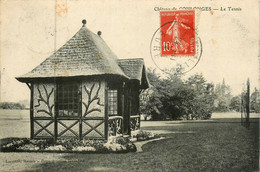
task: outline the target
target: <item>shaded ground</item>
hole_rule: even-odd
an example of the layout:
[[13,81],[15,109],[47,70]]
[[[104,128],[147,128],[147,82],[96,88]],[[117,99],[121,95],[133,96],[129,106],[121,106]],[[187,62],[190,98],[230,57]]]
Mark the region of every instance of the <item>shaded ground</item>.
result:
[[0,171],[7,170],[29,170],[50,171],[100,171],[104,170],[109,171],[196,171],[232,171],[236,172],[245,171],[258,171],[258,125],[259,127],[258,119],[251,119],[250,129],[248,130],[240,125],[240,118],[233,119],[225,118],[213,118],[212,120],[204,121],[171,121],[149,122],[142,122],[142,129],[149,130],[159,133],[167,139],[150,142],[143,146],[143,152],[138,153],[116,154],[87,154],[65,153],[61,154],[53,153],[0,153]]

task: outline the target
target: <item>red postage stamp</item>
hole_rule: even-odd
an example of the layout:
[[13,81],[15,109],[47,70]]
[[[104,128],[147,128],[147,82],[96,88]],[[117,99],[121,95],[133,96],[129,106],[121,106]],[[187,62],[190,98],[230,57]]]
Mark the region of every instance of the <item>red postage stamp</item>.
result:
[[193,56],[196,54],[195,45],[195,11],[191,10],[187,10],[189,11],[161,11],[160,13],[161,31],[161,56],[178,55],[182,55]]

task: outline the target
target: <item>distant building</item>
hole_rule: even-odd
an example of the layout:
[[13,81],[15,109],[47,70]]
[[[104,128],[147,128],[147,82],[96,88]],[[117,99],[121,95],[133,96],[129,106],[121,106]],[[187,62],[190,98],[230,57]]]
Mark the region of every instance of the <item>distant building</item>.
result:
[[120,134],[130,135],[132,130],[139,129],[140,125],[139,98],[139,94],[143,89],[147,89],[149,86],[146,74],[144,62],[142,58],[132,59],[118,59],[103,40],[100,31],[96,34],[87,29],[85,20],[83,20],[83,27],[64,45],[29,73],[16,78],[19,81],[27,84],[31,91],[30,113],[31,127],[31,138],[50,138],[57,139],[63,137],[74,137],[80,139],[88,138],[93,139],[106,139],[110,136]]

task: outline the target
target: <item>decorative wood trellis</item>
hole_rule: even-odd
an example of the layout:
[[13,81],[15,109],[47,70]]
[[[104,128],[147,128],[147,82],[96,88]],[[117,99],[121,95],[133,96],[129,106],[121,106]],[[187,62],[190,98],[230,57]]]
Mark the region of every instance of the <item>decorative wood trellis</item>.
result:
[[80,119],[79,121],[79,119],[75,120],[71,120],[57,119],[58,130],[57,131],[57,138],[64,137],[75,137],[80,139],[79,126]]
[[54,138],[55,133],[54,130],[54,124],[55,126],[53,113],[54,111],[54,101],[51,100],[54,98],[54,86],[51,84],[46,84],[36,84],[31,87],[32,95],[33,95],[38,99],[35,99],[34,112],[32,108],[31,109],[31,138]]
[[138,115],[134,115],[136,116],[131,116],[130,119],[130,127],[131,131],[138,130],[140,129],[140,116]]
[[105,122],[104,118],[99,118],[101,119],[96,118],[92,118],[91,120],[90,118],[88,119],[82,120],[83,124],[82,122],[82,138],[93,138],[97,139],[101,138],[105,138],[104,128]]
[[34,130],[35,132],[33,133],[33,137],[50,137],[54,138],[54,120],[44,119],[38,120],[40,119],[34,119]]
[[[124,135],[122,134],[130,135],[132,131],[140,129],[140,115],[130,116],[131,112],[131,96],[128,96],[129,92],[126,93],[127,99],[125,99],[123,94],[121,99],[122,105],[119,105],[122,109],[119,115],[125,114],[121,116],[108,116],[107,110],[109,105],[103,105],[103,101],[106,102],[107,97],[107,91],[105,83],[97,82],[94,81],[90,82],[84,81],[78,88],[77,86],[79,96],[75,96],[79,99],[80,105],[77,106],[77,115],[68,115],[68,110],[60,108],[58,106],[65,107],[54,100],[59,98],[59,85],[55,85],[54,83],[40,83],[36,84],[31,87],[33,100],[31,107],[31,138],[53,138],[54,140],[65,137],[72,137],[80,139],[88,138],[89,139],[105,139],[109,136]],[[62,97],[64,97],[64,93],[61,93]],[[60,112],[64,112],[61,115]]]
[[104,132],[105,124],[105,120],[104,111],[102,114],[102,109],[104,109],[104,105],[105,104],[101,103],[100,95],[103,91],[103,94],[105,90],[101,91],[101,86],[102,88],[101,82],[95,83],[97,82],[92,82],[94,83],[89,83],[88,86],[83,84],[83,96],[85,93],[85,101],[83,98],[82,103],[83,104],[85,109],[82,113],[82,138],[97,138],[95,139],[105,138],[105,130]]
[[250,82],[248,78],[246,85],[246,89],[244,90],[243,91],[241,95],[241,125],[245,126],[247,128],[251,127],[250,126],[250,120],[249,122],[250,116]]
[[[44,84],[37,84],[32,87],[32,97],[34,97],[31,110],[32,115],[31,116],[32,121],[31,125],[31,138],[51,138],[55,139],[63,137],[74,137],[80,139],[84,138],[88,138],[105,139],[105,118],[103,110],[105,106],[101,103],[100,94],[101,88],[103,92],[105,87],[102,87],[101,82],[91,82],[87,84],[83,84],[83,91],[82,96],[84,96],[82,103],[84,107],[78,116],[59,116],[59,115],[54,104],[55,91],[55,85],[46,83]],[[81,87],[79,87],[79,93],[81,93]]]
[[108,121],[109,131],[109,136],[113,136],[120,135],[123,133],[122,128],[122,123],[123,119],[122,116],[112,116],[110,117],[109,118],[109,123]]

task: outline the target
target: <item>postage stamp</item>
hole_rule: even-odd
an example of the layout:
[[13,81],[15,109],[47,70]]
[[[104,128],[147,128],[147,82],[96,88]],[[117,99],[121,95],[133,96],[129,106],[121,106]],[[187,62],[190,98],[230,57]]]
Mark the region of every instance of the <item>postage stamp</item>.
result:
[[161,11],[160,14],[160,20],[161,26],[165,27],[161,27],[161,54],[162,56],[173,55],[195,55],[195,11],[191,10],[189,11]]
[[195,19],[195,10],[181,10],[179,11],[160,11],[160,26],[155,32],[152,38],[150,46],[150,54],[152,59],[157,67],[162,71],[166,73],[171,73],[174,71],[178,71],[182,73],[186,73],[193,69],[197,65],[200,60],[202,53],[202,44],[200,39],[197,34]]

